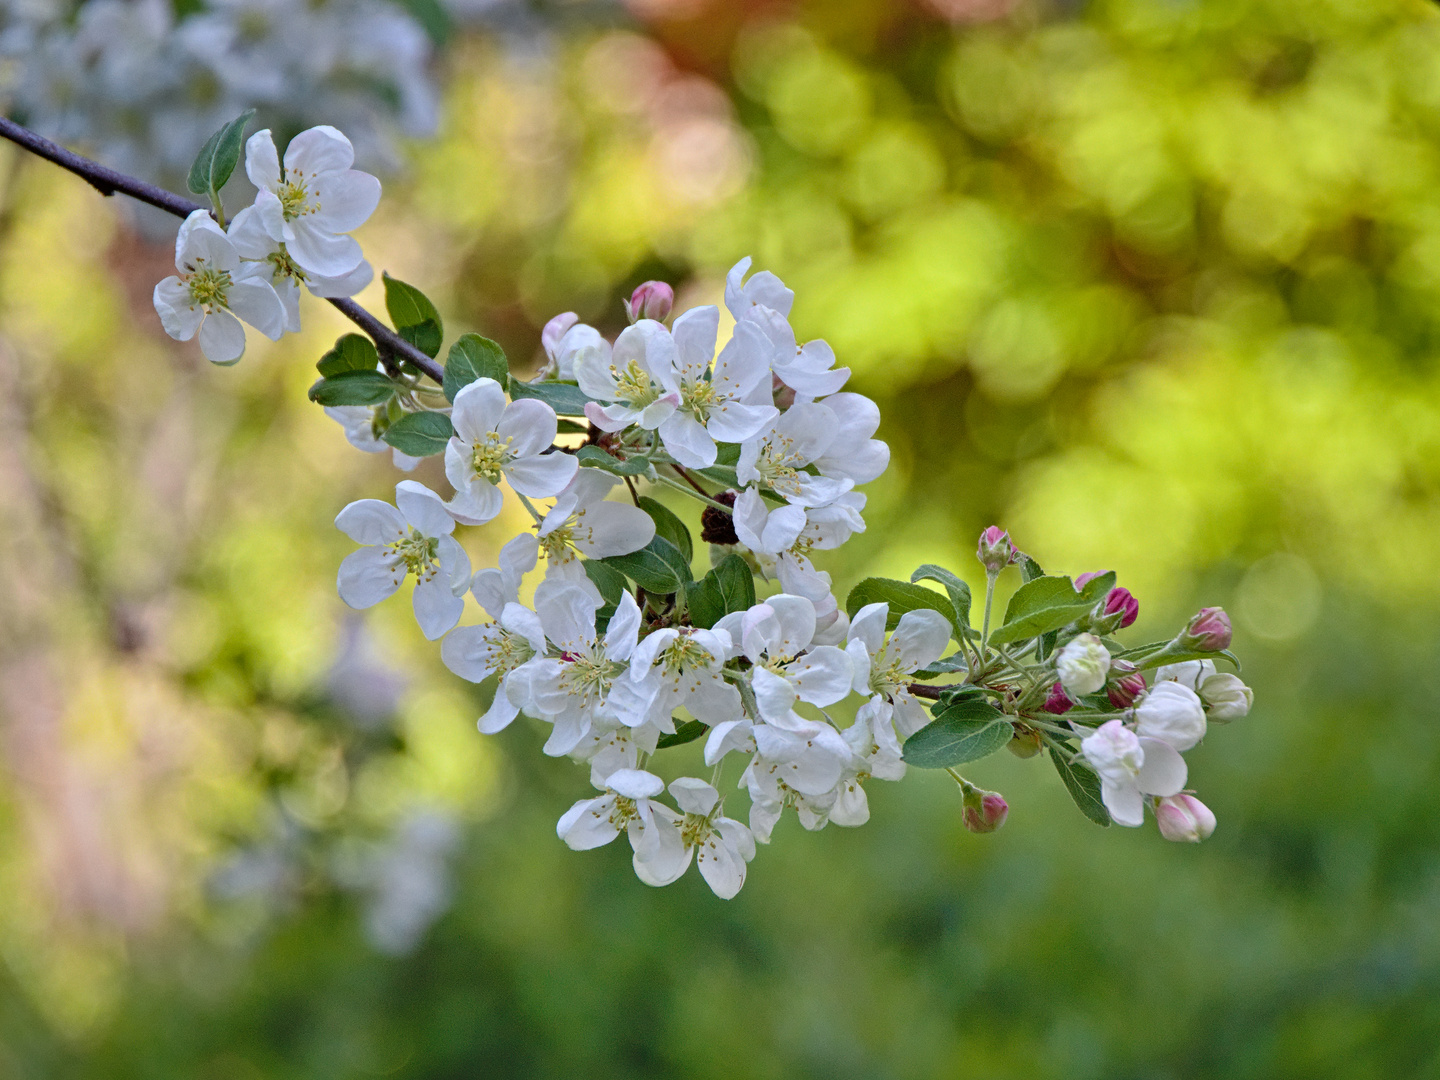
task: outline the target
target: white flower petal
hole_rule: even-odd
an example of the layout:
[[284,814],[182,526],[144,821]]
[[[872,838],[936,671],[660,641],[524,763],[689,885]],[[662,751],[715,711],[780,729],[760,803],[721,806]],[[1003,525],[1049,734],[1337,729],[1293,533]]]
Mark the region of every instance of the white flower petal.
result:
[[269,129],[263,129],[250,136],[246,143],[246,155],[245,166],[247,177],[256,188],[272,192],[279,187],[281,180],[281,171],[279,157]]
[[272,340],[278,340],[286,330],[288,318],[285,307],[275,289],[268,283],[256,280],[242,280],[234,281],[227,293],[227,305],[234,314],[253,326]]
[[463,614],[464,604],[463,598],[455,596],[448,581],[444,576],[438,574],[416,584],[412,602],[417,621],[425,637],[429,640],[437,640],[454,628]]
[[350,169],[354,160],[354,151],[350,140],[337,129],[328,125],[319,125],[301,132],[294,137],[287,146],[284,159],[286,173],[300,173],[309,178],[325,172]]
[[243,326],[237,318],[226,311],[219,310],[208,313],[199,329],[199,343],[207,359],[215,364],[226,365],[239,361],[245,351],[246,341]]
[[348,170],[319,177],[314,183],[313,195],[320,208],[315,217],[316,224],[337,233],[347,233],[361,226],[375,211],[381,196],[381,183],[375,176],[359,171]]
[[178,277],[173,275],[164,279],[156,285],[153,295],[154,306],[168,335],[177,340],[189,341],[199,329],[205,314],[201,307],[193,303],[189,289]]
[[437,537],[453,533],[455,522],[445,509],[444,501],[437,494],[418,482],[410,480],[398,482],[395,491],[396,506],[408,524],[427,537]]
[[1157,739],[1141,737],[1138,741],[1145,757],[1136,776],[1136,783],[1140,791],[1146,794],[1160,796],[1169,796],[1177,794],[1184,788],[1187,777],[1187,767],[1178,750],[1168,743]]
[[357,268],[363,259],[363,252],[359,244],[349,235],[339,235],[323,230],[309,217],[302,217],[288,223],[290,235],[287,239],[287,249],[294,262],[307,272],[324,277],[338,277],[348,274]]
[[489,378],[480,378],[468,384],[457,393],[453,403],[451,418],[458,437],[466,443],[483,443],[487,434],[495,429],[506,409],[505,393],[497,381]]
[[381,545],[395,542],[406,535],[406,519],[394,506],[380,500],[362,499],[351,503],[341,510],[334,522],[335,526],[356,543],[367,545]]
[[561,452],[520,458],[505,465],[502,471],[514,490],[531,498],[549,498],[555,496],[567,486],[574,477],[578,468],[578,461],[574,456]]
[[342,561],[337,575],[337,589],[342,600],[349,606],[356,609],[364,609],[385,600],[397,590],[406,573],[403,567],[395,568],[393,560],[382,547],[366,547],[353,552]]

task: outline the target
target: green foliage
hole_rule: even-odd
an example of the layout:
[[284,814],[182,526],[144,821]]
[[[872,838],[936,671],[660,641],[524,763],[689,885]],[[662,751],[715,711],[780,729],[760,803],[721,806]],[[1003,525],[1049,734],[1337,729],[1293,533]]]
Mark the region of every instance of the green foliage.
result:
[[1111,823],[1111,818],[1101,799],[1101,786],[1099,778],[1094,772],[1083,764],[1066,762],[1052,746],[1048,751],[1050,758],[1075,804],[1088,819],[1107,828]]
[[924,564],[913,573],[910,580],[915,583],[921,580],[932,580],[942,585],[950,598],[953,610],[948,613],[957,633],[956,640],[962,640],[971,633],[970,620],[970,612],[972,600],[969,585],[953,573],[934,564]]
[[681,519],[660,502],[647,496],[641,496],[638,501],[638,506],[649,515],[655,524],[656,535],[664,538],[678,549],[688,563],[693,557],[693,545],[690,532]]
[[1078,593],[1070,577],[1038,577],[1024,584],[1013,594],[1007,607],[1004,624],[991,635],[990,642],[998,646],[1058,630],[1084,615],[1103,599],[1114,586],[1115,572],[1108,572],[1088,582]]
[[441,413],[426,411],[405,414],[390,425],[382,435],[383,440],[403,453],[415,457],[425,457],[443,453],[449,440],[455,433],[449,417]]
[[244,130],[255,114],[255,109],[248,109],[234,120],[221,127],[206,142],[194,160],[188,174],[187,185],[192,193],[209,197],[217,210],[221,208],[220,191],[232,174],[238,162],[244,141]]
[[954,607],[947,597],[922,586],[892,579],[873,577],[862,580],[850,592],[846,601],[846,612],[852,619],[861,608],[872,603],[883,602],[888,604],[887,629],[894,629],[902,615],[911,610],[930,609],[940,612],[955,626],[957,620]]
[[658,534],[645,548],[631,554],[609,557],[599,561],[623,574],[641,588],[652,594],[663,595],[677,593],[692,577],[689,562],[680,550]]
[[753,573],[748,564],[740,555],[731,554],[727,556],[699,581],[686,585],[685,594],[692,625],[708,629],[727,614],[746,610],[756,602]]
[[373,370],[341,370],[330,376],[319,380],[310,387],[308,395],[311,400],[323,406],[367,405],[371,406],[384,403],[394,395],[396,388],[394,382],[381,372]]
[[417,288],[384,273],[385,303],[393,325],[399,336],[433,359],[437,355],[443,341],[443,321],[433,303]]
[[591,400],[575,384],[555,381],[529,382],[515,379],[511,383],[510,391],[513,398],[534,398],[542,401],[551,406],[559,416],[584,416],[585,405]]
[[656,746],[657,750],[684,745],[698,739],[708,731],[708,726],[697,720],[691,720],[679,726],[674,734],[662,736],[657,742]]
[[952,767],[981,759],[1003,748],[1012,738],[1013,728],[1000,711],[979,697],[967,696],[950,704],[930,723],[909,737],[904,744],[903,757],[906,763],[922,768],[935,769]]
[[650,459],[644,455],[638,455],[621,460],[600,447],[592,445],[579,447],[576,456],[581,466],[597,468],[617,476],[637,476],[645,474],[650,469]]
[[583,560],[582,565],[587,575],[600,592],[607,606],[612,608],[617,605],[628,586],[624,574],[602,561],[596,560]]
[[445,365],[443,388],[446,398],[452,402],[463,387],[480,378],[489,378],[497,382],[503,390],[508,390],[509,380],[508,364],[504,352],[497,343],[474,333],[463,334],[450,348]]
[[328,378],[348,371],[364,371],[373,372],[377,370],[379,359],[374,345],[368,337],[354,333],[343,335],[336,343],[317,363],[317,369],[321,375]]

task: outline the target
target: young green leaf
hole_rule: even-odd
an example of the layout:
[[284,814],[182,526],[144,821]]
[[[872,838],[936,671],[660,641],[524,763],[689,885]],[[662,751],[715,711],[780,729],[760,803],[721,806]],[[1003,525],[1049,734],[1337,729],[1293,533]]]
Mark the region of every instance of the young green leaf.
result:
[[395,393],[395,384],[385,375],[379,371],[345,370],[317,381],[308,392],[310,399],[324,406],[378,405],[390,399]]
[[1086,584],[1078,593],[1069,577],[1040,577],[1021,586],[1009,600],[1003,625],[989,637],[992,644],[1000,645],[1038,636],[1063,627],[1088,612],[1114,586],[1115,574],[1109,572]]
[[639,507],[651,517],[656,527],[656,534],[670,541],[689,560],[693,558],[693,543],[688,529],[680,519],[668,508],[653,498],[643,496],[638,500]]
[[383,440],[403,453],[413,457],[424,457],[442,453],[454,432],[450,419],[441,413],[427,411],[405,414],[393,423],[382,435]]
[[955,618],[953,605],[947,597],[923,586],[898,580],[881,578],[867,578],[858,583],[848,595],[846,603],[847,613],[852,619],[861,608],[871,603],[884,602],[889,604],[887,628],[894,629],[901,615],[908,611],[926,608],[938,611],[954,626]]
[[1044,576],[1044,572],[1038,563],[1028,555],[1021,553],[1017,561],[1021,571],[1022,583],[1027,583]]
[[965,655],[959,652],[938,660],[925,669],[918,670],[914,674],[915,679],[933,679],[943,674],[964,672],[969,670]]
[[627,587],[625,576],[615,569],[598,560],[583,560],[581,564],[587,575],[600,592],[607,606],[614,608],[618,604]]
[[907,763],[923,768],[946,768],[977,760],[999,750],[1011,740],[1013,728],[1000,712],[988,703],[973,697],[966,697],[951,704],[936,719],[906,740],[902,757]]
[[1101,798],[1101,787],[1099,777],[1083,764],[1066,762],[1052,746],[1049,751],[1050,758],[1076,805],[1087,818],[1104,827],[1109,827],[1112,819]]
[[650,467],[650,459],[642,454],[625,459],[617,458],[598,446],[588,445],[580,448],[575,455],[582,467],[597,468],[617,476],[633,476],[645,474]]
[[623,574],[649,593],[660,595],[674,593],[692,578],[689,562],[673,544],[658,535],[645,548],[629,554],[604,558],[602,562]]
[[1232,664],[1238,673],[1241,669],[1239,658],[1229,650],[1207,652],[1182,652],[1166,655],[1143,656],[1131,658],[1131,662],[1135,663],[1138,670],[1144,670],[1165,665],[1182,663],[1195,660],[1225,660]]
[[674,734],[663,736],[656,743],[656,750],[687,744],[699,738],[709,730],[708,726],[697,720],[692,720],[678,727]]
[[692,625],[708,629],[726,615],[738,611],[743,611],[754,605],[755,599],[753,572],[741,556],[732,554],[728,556],[699,581],[685,585],[686,599]]
[[473,333],[467,333],[459,338],[450,348],[444,370],[443,390],[447,399],[453,402],[460,389],[479,378],[491,378],[501,385],[502,390],[508,389],[509,379],[508,363],[502,348],[493,341]]
[[216,131],[204,145],[192,164],[187,180],[187,186],[193,194],[209,196],[218,208],[220,191],[231,176],[238,162],[244,138],[244,129],[255,114],[255,109],[249,109]]
[[345,334],[335,344],[317,363],[317,369],[321,375],[328,378],[346,371],[357,371],[376,372],[378,363],[378,354],[370,339],[360,334]]
[[418,289],[385,273],[383,277],[387,310],[399,336],[432,358],[437,355],[443,340],[443,322],[433,303]]
[[585,407],[590,400],[577,385],[563,382],[540,382],[528,383],[515,378],[511,383],[510,390],[512,399],[533,398],[543,401],[550,406],[559,416],[583,416]]
[[915,583],[923,579],[933,580],[944,587],[951,600],[954,610],[953,622],[958,633],[965,634],[970,632],[971,591],[967,583],[953,573],[934,564],[923,564],[912,575],[910,582]]

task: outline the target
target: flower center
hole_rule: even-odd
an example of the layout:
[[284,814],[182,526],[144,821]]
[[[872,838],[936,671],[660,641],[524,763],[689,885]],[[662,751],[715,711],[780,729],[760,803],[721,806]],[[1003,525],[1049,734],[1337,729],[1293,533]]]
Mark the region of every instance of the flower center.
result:
[[438,553],[439,539],[424,536],[411,527],[405,537],[386,546],[386,550],[406,566],[407,572],[413,574],[421,581],[427,580],[439,571]]
[[623,371],[619,371],[612,364],[611,371],[616,380],[616,399],[635,410],[642,410],[657,400],[663,391],[639,365],[637,361],[631,360]]
[[788,437],[779,436],[764,444],[754,467],[762,480],[778,493],[789,496],[801,495],[799,480],[800,472],[795,466],[800,462],[794,451],[794,440]]
[[302,285],[306,280],[306,276],[303,270],[295,264],[283,247],[265,257],[267,262],[272,266],[272,280],[289,278]]
[[682,386],[682,410],[692,413],[696,420],[703,424],[707,422],[710,410],[721,404],[721,397],[712,382],[702,380]]
[[507,437],[502,440],[496,431],[486,432],[484,440],[473,445],[472,468],[476,474],[493,484],[497,484],[501,478],[503,466],[509,463],[515,457],[509,450],[514,437]]
[[609,818],[610,822],[620,831],[625,831],[629,822],[639,818],[638,810],[634,800],[624,796],[616,795],[614,801],[614,807]]
[[295,173],[295,179],[288,179],[281,183],[277,194],[282,206],[283,216],[288,221],[308,214],[317,212],[320,208],[318,202],[312,204],[301,174]]
[[698,847],[704,844],[709,838],[713,831],[713,824],[708,816],[690,813],[686,813],[681,826],[681,835],[683,843],[688,847]]
[[696,641],[692,636],[683,634],[662,653],[662,663],[668,675],[675,676],[683,675],[687,670],[705,667],[714,659],[711,653]]
[[213,307],[226,307],[228,291],[232,283],[231,275],[226,271],[205,267],[202,263],[188,278],[186,283],[194,303],[203,306],[208,310]]
[[602,647],[597,645],[590,654],[565,654],[568,662],[561,678],[566,691],[581,698],[582,708],[604,698],[615,677],[626,670],[625,665],[614,662],[605,657]]

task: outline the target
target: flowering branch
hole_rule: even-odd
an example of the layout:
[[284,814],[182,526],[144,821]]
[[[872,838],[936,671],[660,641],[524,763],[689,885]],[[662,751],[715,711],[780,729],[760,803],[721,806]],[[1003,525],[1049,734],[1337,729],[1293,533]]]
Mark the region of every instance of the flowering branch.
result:
[[[15,122],[0,115],[0,136],[82,178],[103,195],[109,197],[119,192],[182,218],[206,208],[199,204],[154,185],[119,172],[71,151]],[[344,297],[329,297],[330,302],[344,315],[359,326],[374,341],[382,360],[394,358],[409,364],[437,382],[443,382],[443,368],[415,346],[402,338],[355,301]]]

